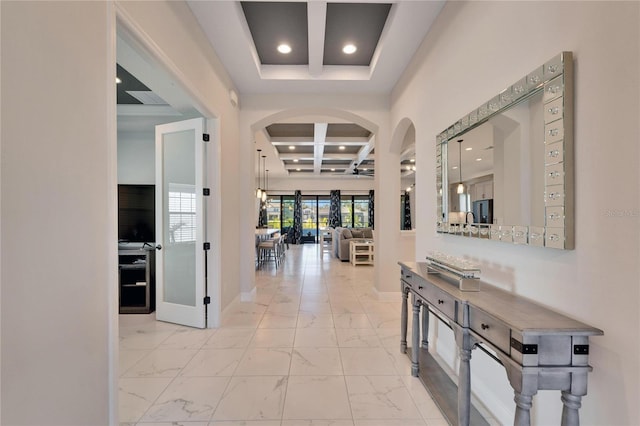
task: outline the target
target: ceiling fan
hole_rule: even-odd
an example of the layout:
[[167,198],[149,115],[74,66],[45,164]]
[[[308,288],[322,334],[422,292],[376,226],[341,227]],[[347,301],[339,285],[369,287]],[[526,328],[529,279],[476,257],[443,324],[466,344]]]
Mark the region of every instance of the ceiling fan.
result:
[[365,170],[359,169],[356,167],[354,167],[352,173],[352,175],[359,176],[373,177],[374,175],[374,170]]

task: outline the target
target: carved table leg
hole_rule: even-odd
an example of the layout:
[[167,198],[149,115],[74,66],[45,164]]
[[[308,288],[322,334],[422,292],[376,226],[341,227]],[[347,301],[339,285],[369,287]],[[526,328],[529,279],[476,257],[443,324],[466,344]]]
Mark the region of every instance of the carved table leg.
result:
[[514,400],[516,404],[516,408],[514,420],[514,426],[530,426],[530,410],[532,406],[532,395],[527,395],[520,393],[516,391],[515,394]]
[[461,347],[459,350],[460,365],[459,366],[458,391],[458,420],[460,426],[468,426],[470,421],[471,404],[470,403],[471,384],[470,377],[470,369],[471,349]]
[[422,348],[427,349],[428,351],[428,346],[429,324],[429,312],[428,308],[426,304],[423,304],[422,317],[422,340],[421,344]]
[[408,288],[402,288],[402,296],[401,319],[401,334],[400,349],[401,353],[406,353],[407,347],[407,329],[408,305],[407,301],[408,297]]
[[579,410],[581,406],[581,396],[574,395],[566,391],[562,391],[561,394],[562,394],[561,399],[563,403],[562,419],[561,424],[563,426],[579,426]]
[[412,351],[411,360],[412,364],[411,371],[413,377],[418,377],[419,365],[419,355],[420,333],[420,311],[421,303],[414,293],[412,296],[413,313],[412,332]]

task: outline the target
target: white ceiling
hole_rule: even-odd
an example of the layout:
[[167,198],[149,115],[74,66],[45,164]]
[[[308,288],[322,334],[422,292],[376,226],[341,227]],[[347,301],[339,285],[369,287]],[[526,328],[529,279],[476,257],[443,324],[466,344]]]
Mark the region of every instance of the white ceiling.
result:
[[[309,56],[310,64],[301,66],[261,65],[247,24],[240,3],[236,1],[187,1],[214,49],[229,73],[240,94],[283,93],[390,93],[443,6],[445,1],[403,1],[394,2],[370,66],[323,66],[321,62],[325,26],[326,2],[308,1]],[[378,1],[351,0],[352,3],[370,3]]]

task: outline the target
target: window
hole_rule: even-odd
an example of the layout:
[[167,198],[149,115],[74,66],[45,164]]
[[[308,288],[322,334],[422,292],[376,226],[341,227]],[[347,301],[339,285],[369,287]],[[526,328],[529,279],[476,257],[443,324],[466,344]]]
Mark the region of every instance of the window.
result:
[[169,215],[168,220],[170,242],[175,243],[192,242],[196,242],[196,206],[195,187],[192,185],[176,184],[170,183],[168,193],[168,211]]
[[341,226],[344,227],[353,227],[353,203],[352,196],[341,196],[341,217],[342,221]]
[[277,229],[281,229],[281,201],[279,196],[274,197],[269,197],[266,202],[267,212],[267,224],[268,228]]
[[[322,196],[308,195],[302,197],[302,239],[308,238],[309,242],[318,242],[318,238],[328,225],[331,201],[329,196]],[[276,195],[267,199],[267,216],[269,228],[279,229],[285,235],[293,225],[295,200],[294,196],[280,196]],[[369,201],[368,196],[341,196],[342,226],[347,227],[369,227]]]
[[293,226],[294,222],[294,212],[295,200],[294,196],[281,196],[281,229],[284,234]]
[[362,227],[370,227],[369,218],[369,203],[368,196],[341,196],[341,204],[342,226],[345,227],[353,227],[357,228]]
[[353,227],[369,227],[369,201],[367,196],[353,196]]

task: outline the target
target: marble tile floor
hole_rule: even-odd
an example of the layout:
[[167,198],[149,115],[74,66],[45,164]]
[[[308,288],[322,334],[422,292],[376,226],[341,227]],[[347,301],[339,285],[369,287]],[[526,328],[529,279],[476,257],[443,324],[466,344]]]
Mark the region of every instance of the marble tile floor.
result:
[[410,375],[410,360],[399,352],[400,301],[379,301],[373,288],[373,267],[340,262],[318,245],[291,246],[282,265],[276,269],[272,266],[256,271],[256,293],[253,302],[234,302],[226,311],[221,329],[198,330],[157,321],[153,315],[120,315],[120,358],[119,409],[121,425],[159,426],[164,425],[213,426],[440,426],[448,424],[422,384]]

